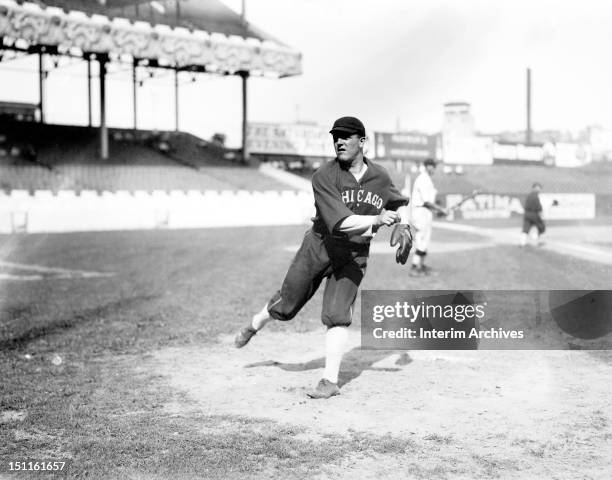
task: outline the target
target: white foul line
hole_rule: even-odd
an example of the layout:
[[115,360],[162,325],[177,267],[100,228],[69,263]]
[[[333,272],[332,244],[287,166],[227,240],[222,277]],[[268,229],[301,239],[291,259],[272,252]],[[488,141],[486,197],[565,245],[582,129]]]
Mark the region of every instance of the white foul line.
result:
[[10,273],[0,273],[0,280],[39,280],[50,277],[39,274],[51,274],[53,279],[82,278],[102,278],[114,276],[114,273],[89,271],[74,270],[56,267],[49,267],[40,265],[19,263],[0,260],[0,269],[1,267],[31,272],[37,272],[38,275]]
[[[482,242],[471,242],[432,243],[432,250],[440,253],[462,251],[498,245],[518,245],[519,239],[516,229],[498,229],[443,222],[434,222],[434,227],[454,231],[475,234],[484,237]],[[546,240],[545,244],[538,248],[555,252],[564,255],[569,255],[578,258],[608,265],[612,265],[612,250],[597,247],[557,241]],[[375,254],[394,253],[394,249],[389,248],[387,244],[372,243],[370,253]],[[286,251],[295,252],[299,249],[299,245],[291,245],[284,248]]]
[[[609,265],[612,265],[612,251],[604,248],[565,242],[546,240],[543,246],[539,248],[556,252],[565,255],[570,255],[578,258],[597,262]],[[490,238],[499,244],[518,244],[518,235],[516,235],[516,241],[514,241],[515,237],[508,229],[496,229],[457,224],[452,224],[440,222],[433,222],[436,227],[450,230],[467,232],[481,235]],[[511,230],[516,233],[516,228]]]

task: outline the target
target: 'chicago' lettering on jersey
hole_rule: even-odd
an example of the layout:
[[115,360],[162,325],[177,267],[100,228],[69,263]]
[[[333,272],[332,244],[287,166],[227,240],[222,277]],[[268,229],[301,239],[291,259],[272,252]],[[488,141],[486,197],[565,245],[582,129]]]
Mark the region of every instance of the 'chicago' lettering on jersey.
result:
[[356,202],[361,203],[366,203],[375,207],[378,209],[381,209],[383,205],[383,200],[378,194],[367,191],[362,189],[356,190],[349,189],[351,190],[344,190],[342,193],[342,200],[347,206]]

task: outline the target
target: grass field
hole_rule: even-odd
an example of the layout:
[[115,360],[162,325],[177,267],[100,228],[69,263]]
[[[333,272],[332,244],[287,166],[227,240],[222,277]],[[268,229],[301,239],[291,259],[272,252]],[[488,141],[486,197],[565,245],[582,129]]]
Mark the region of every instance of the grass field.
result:
[[[286,227],[0,236],[0,378],[0,478],[38,478],[42,475],[5,473],[9,461],[72,459],[68,478],[210,478],[214,479],[253,478],[608,478],[612,455],[611,406],[612,358],[608,352],[571,350],[519,352],[385,352],[359,350],[359,310],[355,316],[349,351],[341,374],[342,394],[327,401],[307,401],[303,392],[317,382],[323,365],[320,291],[293,322],[272,324],[244,350],[234,350],[230,338],[278,287],[306,226]],[[430,261],[437,274],[420,278],[409,277],[407,268],[396,265],[390,248],[385,254],[386,233],[376,240],[363,289],[609,289],[611,265],[546,249],[518,249],[512,237],[506,242],[484,240],[480,234],[436,228]],[[577,226],[575,242],[584,232],[603,225]],[[557,333],[560,346],[571,340]]]

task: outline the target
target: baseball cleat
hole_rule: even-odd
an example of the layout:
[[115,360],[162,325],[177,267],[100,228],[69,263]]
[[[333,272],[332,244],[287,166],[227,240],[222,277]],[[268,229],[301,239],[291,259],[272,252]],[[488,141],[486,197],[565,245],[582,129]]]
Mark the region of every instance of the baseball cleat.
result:
[[241,348],[245,346],[257,332],[257,330],[250,326],[241,330],[235,337],[234,342],[236,348]]
[[330,381],[326,379],[321,379],[317,385],[315,389],[307,393],[308,397],[315,399],[326,399],[336,395],[340,395],[340,390],[337,384]]

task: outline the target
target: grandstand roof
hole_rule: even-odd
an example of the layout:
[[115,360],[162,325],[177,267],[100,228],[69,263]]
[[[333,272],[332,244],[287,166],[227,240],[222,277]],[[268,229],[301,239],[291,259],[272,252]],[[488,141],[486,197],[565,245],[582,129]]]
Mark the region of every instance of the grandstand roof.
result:
[[247,70],[252,75],[274,74],[281,77],[301,74],[301,55],[257,28],[243,21],[242,17],[217,0],[159,0],[154,2],[135,0],[106,0],[101,3],[97,0],[35,0],[35,3],[10,0],[0,0],[0,35],[9,46],[19,41],[31,46],[43,45],[57,47],[59,53],[101,53],[120,58],[127,56],[138,59],[155,60],[160,65],[181,68],[202,67],[209,71],[231,74]]
[[132,21],[140,21],[147,22],[153,25],[158,24],[167,25],[173,27],[182,27],[192,30],[200,30],[257,39],[263,41],[267,40],[282,44],[279,40],[248,23],[243,21],[241,16],[218,0],[162,0],[154,1],[148,0],[33,0],[42,7],[50,6],[60,8],[67,12],[71,10],[84,12],[89,15],[95,14],[104,15],[111,19],[116,18],[126,18]]

